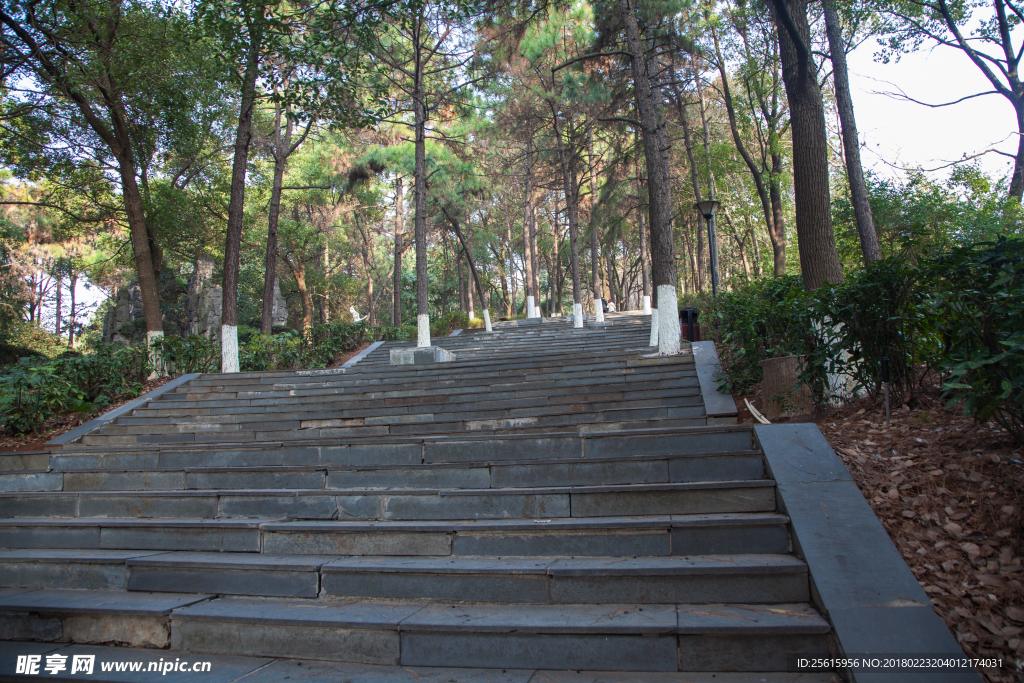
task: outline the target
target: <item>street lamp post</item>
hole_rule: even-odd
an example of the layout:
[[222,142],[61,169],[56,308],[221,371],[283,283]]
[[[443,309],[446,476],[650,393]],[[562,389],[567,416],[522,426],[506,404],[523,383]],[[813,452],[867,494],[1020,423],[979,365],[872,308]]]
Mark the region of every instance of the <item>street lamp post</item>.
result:
[[720,203],[715,200],[705,200],[695,204],[695,208],[701,213],[707,222],[712,285],[714,302],[717,306],[717,288],[719,283],[718,272],[718,255],[715,222],[715,212],[720,207]]

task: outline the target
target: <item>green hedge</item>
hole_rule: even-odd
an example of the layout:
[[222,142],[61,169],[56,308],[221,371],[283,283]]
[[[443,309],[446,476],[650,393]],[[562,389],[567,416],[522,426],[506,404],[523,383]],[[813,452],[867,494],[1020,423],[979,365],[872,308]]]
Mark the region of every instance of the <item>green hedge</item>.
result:
[[916,264],[896,258],[882,260],[848,276],[844,284],[823,286],[814,292],[805,291],[798,276],[761,280],[720,296],[717,310],[712,312],[724,345],[722,390],[745,393],[762,378],[759,360],[791,354],[808,358],[800,379],[811,387],[819,402],[828,396],[827,373],[847,376],[854,387],[875,395],[881,390],[880,358],[890,358],[891,390],[898,401],[911,398],[923,373],[935,370],[943,377],[943,393],[952,403],[963,402],[965,411],[979,420],[995,419],[1020,441],[1024,441],[1024,239],[1001,240],[962,247]]

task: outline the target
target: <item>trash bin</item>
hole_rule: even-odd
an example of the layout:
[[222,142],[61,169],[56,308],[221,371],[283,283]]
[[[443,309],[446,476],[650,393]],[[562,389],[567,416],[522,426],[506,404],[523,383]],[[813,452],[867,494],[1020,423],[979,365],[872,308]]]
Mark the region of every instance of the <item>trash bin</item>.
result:
[[698,321],[699,309],[692,307],[684,307],[678,311],[681,326],[681,330],[683,338],[691,342],[701,341],[701,333]]

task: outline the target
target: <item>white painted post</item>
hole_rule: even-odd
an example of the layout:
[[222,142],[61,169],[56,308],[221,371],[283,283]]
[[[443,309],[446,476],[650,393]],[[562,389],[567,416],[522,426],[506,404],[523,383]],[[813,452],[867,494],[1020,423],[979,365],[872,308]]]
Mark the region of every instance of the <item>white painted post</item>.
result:
[[583,328],[583,323],[582,304],[578,303],[574,303],[573,308],[574,328]]
[[651,326],[649,346],[657,346],[659,342],[659,321],[658,319],[659,313],[658,309],[653,309],[651,316]]
[[642,297],[643,314],[650,315],[652,311],[651,304],[651,298],[648,294]]
[[658,285],[658,318],[659,336],[658,340],[659,352],[666,355],[678,354],[681,346],[681,332],[678,315],[676,291],[674,285]]
[[221,325],[222,363],[221,373],[239,373],[238,339],[236,326],[226,325]]
[[429,321],[429,314],[419,314],[417,317],[417,347],[429,347],[431,344]]
[[162,356],[158,352],[153,349],[154,340],[164,337],[164,332],[162,331],[147,331],[147,346],[150,362],[154,369],[147,379],[153,379],[167,375],[166,368],[164,365]]

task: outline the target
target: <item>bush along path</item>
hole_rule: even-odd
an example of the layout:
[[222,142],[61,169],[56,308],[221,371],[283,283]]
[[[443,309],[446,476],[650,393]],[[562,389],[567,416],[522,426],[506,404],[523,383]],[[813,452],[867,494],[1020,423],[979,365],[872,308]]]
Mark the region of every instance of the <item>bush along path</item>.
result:
[[886,428],[883,409],[867,401],[838,410],[818,421],[821,428],[963,649],[971,656],[1001,658],[1003,667],[982,670],[989,683],[1017,683],[1022,679],[1016,663],[1024,660],[1024,522],[1024,453],[1003,428],[993,422],[979,423],[964,417],[961,408],[946,408],[937,396],[917,395],[915,407],[895,410],[891,427]]

